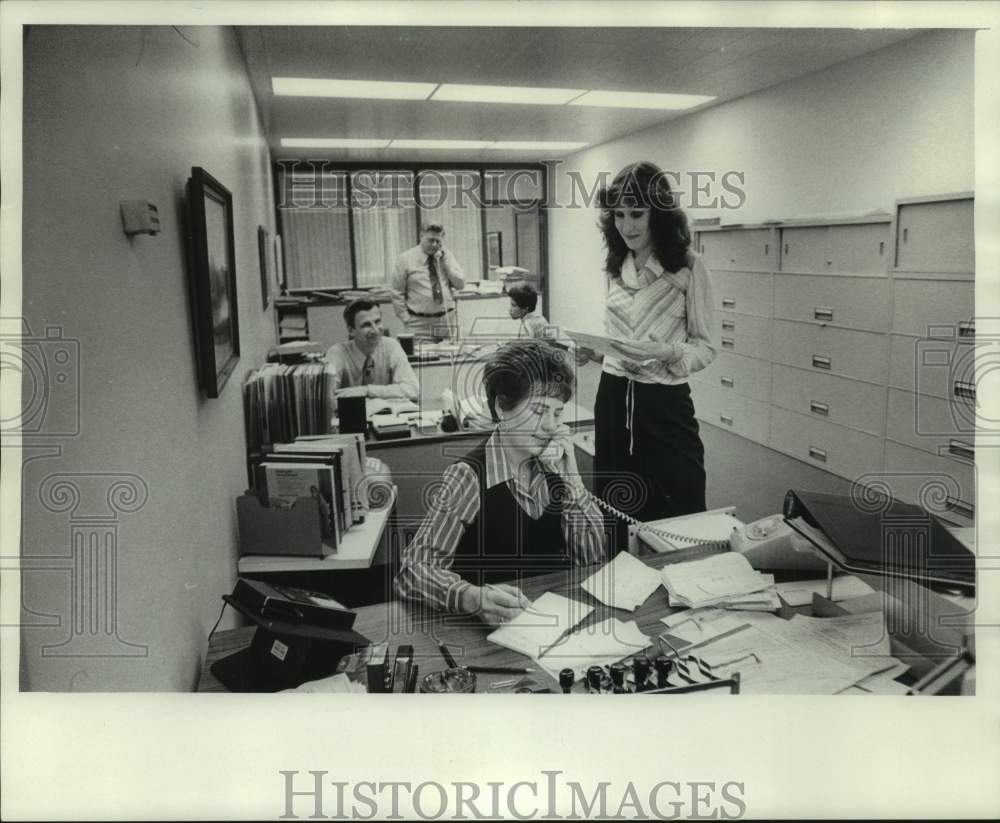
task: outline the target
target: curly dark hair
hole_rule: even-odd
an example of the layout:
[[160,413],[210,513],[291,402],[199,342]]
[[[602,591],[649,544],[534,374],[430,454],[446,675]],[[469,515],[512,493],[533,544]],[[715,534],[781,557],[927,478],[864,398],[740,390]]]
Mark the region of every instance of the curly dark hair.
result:
[[570,356],[565,350],[545,340],[532,338],[526,338],[507,342],[490,357],[484,368],[483,379],[490,414],[494,421],[498,421],[497,406],[506,411],[511,410],[535,390],[542,390],[548,396],[558,398],[564,402],[569,400],[575,389],[575,376],[570,363]]
[[507,289],[507,295],[516,305],[530,313],[536,309],[538,300],[538,294],[535,288],[530,284],[525,283],[513,285]]
[[608,274],[614,277],[620,277],[622,264],[630,250],[615,227],[614,210],[629,207],[650,209],[649,225],[653,243],[653,252],[666,271],[676,272],[690,264],[691,237],[686,215],[677,203],[679,198],[673,193],[663,171],[652,162],[642,161],[627,166],[617,174],[610,185],[601,189],[598,194],[598,204],[601,210],[598,224],[608,250],[605,267]]

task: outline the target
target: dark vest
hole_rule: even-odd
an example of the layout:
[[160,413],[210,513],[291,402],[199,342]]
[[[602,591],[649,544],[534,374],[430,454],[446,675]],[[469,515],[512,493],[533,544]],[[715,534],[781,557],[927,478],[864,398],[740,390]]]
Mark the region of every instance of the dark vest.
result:
[[477,517],[466,527],[456,551],[451,569],[474,584],[505,582],[515,582],[522,578],[571,568],[572,559],[564,541],[561,522],[563,494],[558,487],[563,481],[555,474],[546,474],[550,501],[538,520],[533,520],[517,503],[506,482],[486,490],[486,440],[459,461],[466,463],[475,473],[479,482],[480,510]]

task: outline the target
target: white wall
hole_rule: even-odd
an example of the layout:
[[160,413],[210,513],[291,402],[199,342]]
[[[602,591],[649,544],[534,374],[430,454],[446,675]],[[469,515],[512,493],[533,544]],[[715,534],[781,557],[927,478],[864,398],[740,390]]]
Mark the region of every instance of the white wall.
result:
[[[261,362],[274,339],[272,308],[262,312],[256,230],[260,223],[274,236],[270,160],[234,31],[228,28],[186,27],[183,36],[169,27],[44,27],[30,29],[24,51],[24,170],[23,313],[36,336],[57,325],[65,338],[79,340],[80,434],[73,437],[40,437],[61,453],[26,464],[23,484],[24,608],[57,617],[59,626],[22,629],[22,688],[49,690],[188,690],[194,686],[209,631],[234,580],[236,560],[234,498],[246,484],[241,384],[245,371]],[[193,165],[203,166],[233,193],[241,360],[218,400],[204,399],[197,381],[188,293],[183,211],[186,181]],[[105,620],[95,596],[75,597],[67,564],[71,524],[89,516],[117,517],[117,583],[113,614]],[[118,203],[126,199],[146,199],[158,206],[163,233],[129,239],[123,234]],[[109,507],[106,494],[116,475],[138,475],[149,499],[134,512]],[[53,511],[53,494],[43,506],[39,495],[46,478],[67,472],[83,497],[70,511]],[[55,655],[41,647],[67,640],[76,607],[85,620],[79,642]],[[138,657],[121,656],[130,649],[102,631],[112,625],[121,640],[147,647]],[[32,561],[48,556],[54,571],[31,571]],[[37,624],[42,618],[22,612],[22,623]],[[88,623],[98,620],[96,636]]]
[[[808,76],[573,155],[555,175],[559,203],[570,200],[568,172],[579,172],[589,189],[601,171],[612,176],[630,161],[651,160],[667,170],[715,172],[718,177],[731,170],[745,173],[746,202],[740,210],[688,209],[689,218],[720,216],[725,223],[891,209],[897,197],[973,190],[973,96],[974,32],[933,31]],[[565,325],[597,331],[603,330],[602,248],[594,208],[553,208],[550,213],[551,320]]]

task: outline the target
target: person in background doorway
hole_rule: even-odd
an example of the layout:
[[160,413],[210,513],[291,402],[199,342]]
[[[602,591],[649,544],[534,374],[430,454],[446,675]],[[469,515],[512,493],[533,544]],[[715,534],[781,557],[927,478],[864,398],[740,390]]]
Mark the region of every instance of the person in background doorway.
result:
[[444,228],[439,224],[429,223],[422,226],[418,245],[400,254],[396,261],[392,279],[393,303],[397,315],[416,338],[435,340],[451,339],[457,336],[456,306],[453,291],[464,287],[465,283],[462,270],[453,254],[443,246]]

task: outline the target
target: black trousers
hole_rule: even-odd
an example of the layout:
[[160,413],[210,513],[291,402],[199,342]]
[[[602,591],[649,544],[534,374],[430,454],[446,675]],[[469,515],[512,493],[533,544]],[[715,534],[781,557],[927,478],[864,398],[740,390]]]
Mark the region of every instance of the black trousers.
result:
[[602,372],[595,405],[595,469],[594,488],[599,497],[633,517],[646,521],[706,510],[704,453],[689,386],[685,384],[669,385],[640,383]]

